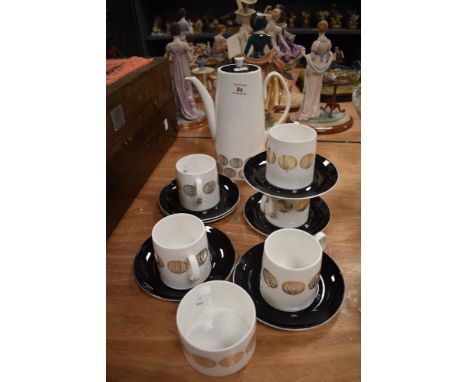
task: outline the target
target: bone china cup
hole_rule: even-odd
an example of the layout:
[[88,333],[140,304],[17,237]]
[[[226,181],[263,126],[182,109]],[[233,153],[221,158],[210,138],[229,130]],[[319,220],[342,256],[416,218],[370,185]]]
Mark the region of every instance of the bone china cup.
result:
[[285,228],[274,232],[265,241],[260,280],[260,292],[267,303],[276,309],[288,312],[295,312],[307,308],[314,300],[318,292],[323,249],[326,247],[327,236],[322,232],[313,235],[301,230],[290,228]]
[[185,295],[178,306],[176,320],[180,339],[182,343],[184,354],[189,364],[199,372],[209,376],[225,376],[236,372],[245,366],[250,361],[255,349],[256,312],[254,304],[248,293],[236,284],[230,282],[217,280],[204,283],[194,288]]
[[316,131],[308,126],[297,123],[287,123],[285,124],[278,124],[270,129],[267,140],[267,149],[266,178],[269,183],[280,188],[293,190],[306,187],[312,183],[313,179],[317,139],[317,135]]
[[277,227],[284,228],[294,228],[302,226],[308,220],[310,203],[309,199],[291,200],[272,197],[264,194],[260,202],[260,208],[269,222]]
[[156,262],[162,282],[173,289],[182,290],[191,288],[201,283],[207,279],[211,271],[212,266],[207,237],[204,223],[198,218],[189,214],[180,213],[168,216],[157,222],[153,228],[152,233],[152,238],[154,251]]
[[182,206],[186,209],[192,211],[202,211],[213,207],[218,204],[220,200],[220,196],[218,176],[215,159],[208,155],[202,154],[192,154],[179,159],[176,164],[176,168],[179,200]]

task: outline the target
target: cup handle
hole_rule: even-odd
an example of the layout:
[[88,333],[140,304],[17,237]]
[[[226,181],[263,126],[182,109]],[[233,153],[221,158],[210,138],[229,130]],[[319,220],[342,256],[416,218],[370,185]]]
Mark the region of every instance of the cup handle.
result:
[[202,202],[203,191],[202,188],[202,182],[200,178],[197,178],[195,182],[196,193],[197,203],[197,204],[201,204]]
[[323,251],[327,245],[328,239],[326,234],[322,232],[319,232],[313,236],[319,241],[319,242],[322,248]]
[[260,210],[266,215],[273,217],[272,204],[270,197],[270,196],[264,194],[261,199],[260,204]]
[[196,280],[200,278],[200,272],[198,262],[195,256],[193,255],[189,255],[187,258],[189,263],[191,272],[190,279],[192,281]]

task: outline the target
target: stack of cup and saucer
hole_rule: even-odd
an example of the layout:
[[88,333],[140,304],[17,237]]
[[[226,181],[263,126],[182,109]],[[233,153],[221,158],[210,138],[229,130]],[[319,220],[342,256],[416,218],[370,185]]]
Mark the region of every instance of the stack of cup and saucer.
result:
[[250,226],[261,234],[268,235],[278,229],[283,228],[297,228],[313,234],[325,229],[330,219],[330,212],[326,203],[319,196],[331,190],[338,180],[338,174],[336,168],[330,161],[316,153],[317,137],[316,131],[307,126],[296,123],[277,124],[269,130],[267,142],[267,150],[249,159],[244,165],[244,174],[246,182],[258,192],[249,198],[245,204],[244,215]]
[[240,198],[239,190],[236,184],[226,176],[222,175],[218,175],[216,161],[213,157],[203,154],[193,154],[180,158],[176,164],[176,178],[163,188],[160,193],[158,201],[161,210],[165,215],[169,215],[177,213],[188,213],[200,218],[203,222],[208,223],[216,221],[225,217],[234,211],[239,202]]
[[240,258],[234,271],[234,282],[246,290],[254,301],[258,320],[275,328],[292,331],[305,330],[317,327],[332,319],[339,310],[344,298],[344,278],[337,264],[324,251],[328,237],[321,231],[328,225],[330,214],[327,204],[318,196],[331,190],[337,182],[338,176],[336,168],[330,161],[316,153],[317,133],[308,126],[295,123],[274,125],[269,131],[266,151],[251,158],[245,163],[244,174],[246,182],[258,191],[246,203],[244,210],[246,220],[257,231],[268,236],[265,242],[254,246]]

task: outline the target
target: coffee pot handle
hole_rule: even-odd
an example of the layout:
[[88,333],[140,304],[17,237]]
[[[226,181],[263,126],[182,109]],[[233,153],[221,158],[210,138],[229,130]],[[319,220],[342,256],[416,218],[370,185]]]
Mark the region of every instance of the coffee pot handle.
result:
[[267,95],[268,85],[270,81],[273,77],[277,77],[278,78],[285,93],[286,99],[286,104],[285,109],[279,120],[274,124],[278,124],[283,123],[286,119],[288,115],[290,108],[291,103],[290,94],[287,84],[283,76],[279,73],[275,71],[271,71],[266,77],[264,83],[264,97],[265,101],[267,99]]
[[198,262],[195,256],[191,254],[187,258],[189,263],[191,274],[189,279],[193,281],[196,280],[200,278],[200,272]]

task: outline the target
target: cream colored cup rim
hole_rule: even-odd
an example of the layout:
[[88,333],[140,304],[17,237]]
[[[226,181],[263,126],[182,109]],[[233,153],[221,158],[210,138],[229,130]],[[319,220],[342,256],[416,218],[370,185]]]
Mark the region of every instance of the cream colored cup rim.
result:
[[[308,270],[316,266],[321,260],[323,256],[323,250],[321,246],[319,241],[315,237],[315,236],[307,232],[294,228],[283,228],[276,231],[269,235],[265,241],[264,248],[264,253],[267,258],[277,267],[284,270],[291,271],[301,271]],[[273,237],[284,234],[287,231],[293,231],[298,233],[309,239],[312,238],[320,250],[321,254],[313,263],[304,267],[300,268],[294,268],[279,264],[273,259],[268,252],[267,246]]]
[[[271,127],[269,131],[269,135],[276,140],[280,142],[284,142],[290,144],[300,144],[314,142],[317,138],[317,133],[314,128],[309,127],[309,126],[298,123],[284,123],[282,124],[278,124]],[[285,128],[290,129],[297,130],[301,129],[304,134],[309,135],[306,139],[298,140],[288,140],[277,136],[278,132],[282,129],[284,130]]]
[[[201,240],[206,233],[206,228],[202,220],[195,216],[190,214],[184,213],[179,213],[175,214],[166,216],[158,221],[153,227],[152,232],[152,239],[159,247],[170,250],[181,250],[186,249],[192,246]],[[198,237],[188,244],[184,246],[178,247],[170,247],[163,245],[157,240],[155,238],[155,231],[158,225],[165,224],[170,220],[179,219],[177,218],[183,217],[186,219],[190,219],[198,223],[202,223],[200,227],[203,226],[203,229],[201,233]]]
[[[200,284],[191,289],[181,300],[177,309],[176,318],[176,323],[179,335],[189,344],[196,349],[210,354],[218,354],[232,349],[236,347],[247,339],[255,327],[256,323],[256,308],[251,296],[241,287],[236,284],[235,283],[223,280],[212,280]],[[227,347],[216,349],[206,349],[199,346],[196,346],[186,338],[181,329],[181,319],[180,307],[184,304],[184,299],[187,300],[188,296],[195,293],[196,290],[204,286],[209,285],[217,285],[215,284],[223,286],[224,285],[235,289],[242,294],[248,297],[250,307],[253,311],[253,320],[249,323],[249,327],[245,334],[237,341],[233,344]]]
[[[214,169],[216,169],[216,160],[212,157],[209,155],[196,153],[198,154],[191,154],[183,157],[179,159],[176,163],[176,171],[181,174],[186,175],[201,175],[206,174],[210,172]],[[198,172],[184,172],[180,167],[182,162],[185,161],[190,160],[190,157],[194,159],[198,157],[209,158],[210,162],[210,167],[205,170]]]

